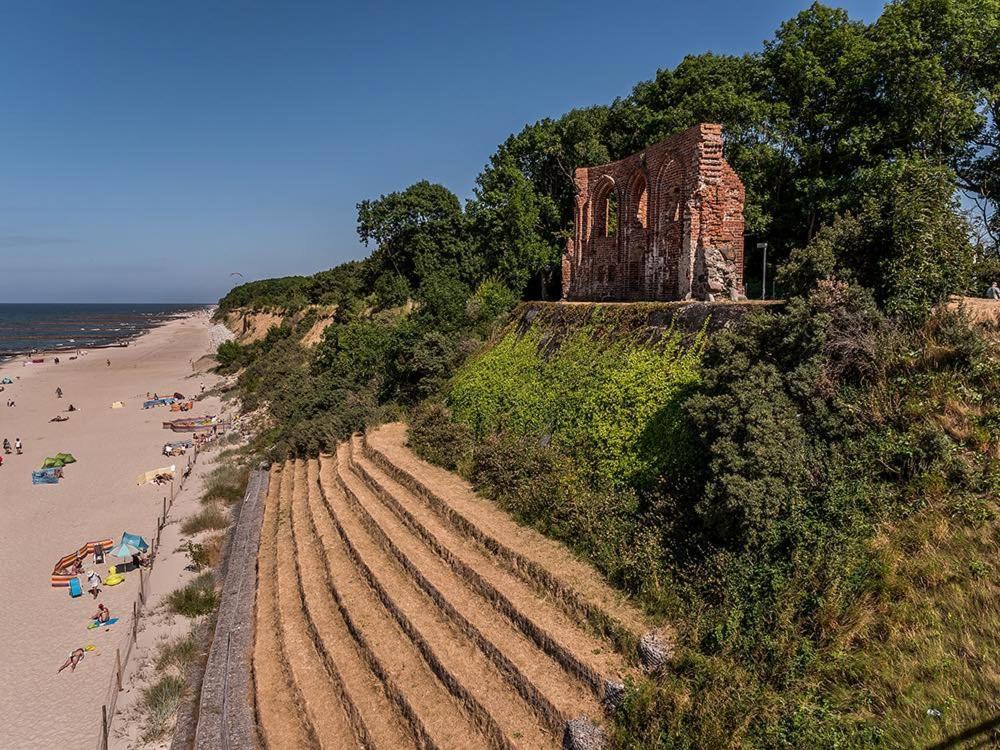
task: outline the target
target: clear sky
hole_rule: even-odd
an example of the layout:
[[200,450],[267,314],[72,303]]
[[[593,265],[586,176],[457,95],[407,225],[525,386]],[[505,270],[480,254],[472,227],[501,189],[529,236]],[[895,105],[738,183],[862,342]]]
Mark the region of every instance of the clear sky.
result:
[[[0,302],[71,301],[213,302],[230,287],[232,271],[253,278],[314,272],[366,254],[355,234],[356,202],[427,179],[444,184],[463,198],[470,197],[475,177],[497,144],[528,122],[628,94],[632,85],[690,53],[758,51],[780,22],[808,5],[805,0],[686,2],[406,2],[187,1],[0,1]],[[841,4],[855,18],[871,21],[880,13],[882,1],[852,0]]]

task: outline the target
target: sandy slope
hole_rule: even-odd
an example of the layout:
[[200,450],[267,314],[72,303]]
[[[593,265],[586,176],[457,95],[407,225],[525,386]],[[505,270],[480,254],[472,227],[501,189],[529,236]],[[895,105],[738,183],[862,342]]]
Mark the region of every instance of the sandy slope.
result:
[[[85,627],[97,605],[89,595],[71,600],[66,589],[51,588],[49,578],[55,560],[90,540],[120,537],[123,530],[153,536],[165,489],[134,484],[137,473],[169,463],[159,455],[164,442],[174,436],[160,427],[163,420],[178,416],[162,408],[142,411],[141,402],[147,391],[197,393],[203,378],[192,376],[191,362],[209,350],[208,315],[201,313],[154,330],[126,349],[94,351],[73,362],[61,356],[62,364],[26,365],[19,363],[0,366],[0,375],[16,379],[0,396],[0,439],[21,436],[25,455],[7,455],[0,471],[0,567],[6,617],[0,625],[0,717],[0,747],[92,747],[96,742],[100,711],[114,666],[115,647],[127,639],[127,624],[139,579],[134,576],[115,588],[105,588],[101,597],[122,624],[98,633]],[[67,467],[59,485],[32,485],[29,472],[58,451],[72,452],[79,461]],[[100,654],[87,656],[74,672],[55,673],[70,650],[89,643],[97,645]],[[48,422],[71,403],[79,409],[66,423]],[[218,405],[214,400],[195,407],[198,416]],[[109,409],[113,400],[126,400],[125,409]],[[55,398],[56,386],[63,388],[64,399]],[[7,398],[16,400],[16,408],[6,408]]]

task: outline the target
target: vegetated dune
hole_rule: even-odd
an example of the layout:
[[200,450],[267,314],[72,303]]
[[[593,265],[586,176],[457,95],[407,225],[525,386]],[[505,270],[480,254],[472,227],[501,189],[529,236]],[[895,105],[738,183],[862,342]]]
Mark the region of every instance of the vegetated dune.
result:
[[574,737],[593,733],[603,720],[603,702],[615,699],[625,677],[635,671],[636,645],[651,625],[591,569],[558,544],[514,523],[492,504],[475,496],[459,478],[414,457],[405,446],[405,428],[397,423],[342,444],[335,455],[274,465],[260,542],[254,668],[260,734],[267,747],[478,748],[560,748],[567,733]]

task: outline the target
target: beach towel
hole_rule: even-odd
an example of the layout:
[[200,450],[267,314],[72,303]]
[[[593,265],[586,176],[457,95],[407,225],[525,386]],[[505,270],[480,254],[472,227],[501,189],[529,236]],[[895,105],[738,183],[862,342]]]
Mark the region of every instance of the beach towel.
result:
[[94,621],[87,625],[87,629],[96,629],[103,626],[109,626],[115,624],[120,619],[116,617],[114,618],[110,618],[107,622],[101,623]]
[[174,464],[168,467],[163,467],[142,473],[137,477],[136,484],[141,485],[152,482],[159,476],[164,477],[169,480],[173,478],[176,468]]

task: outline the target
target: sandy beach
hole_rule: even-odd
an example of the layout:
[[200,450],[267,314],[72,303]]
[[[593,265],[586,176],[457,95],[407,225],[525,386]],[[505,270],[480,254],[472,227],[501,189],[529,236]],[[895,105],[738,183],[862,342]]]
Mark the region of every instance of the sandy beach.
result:
[[[192,363],[211,349],[208,312],[199,312],[149,331],[126,348],[90,351],[72,362],[66,352],[56,366],[49,355],[41,366],[14,361],[0,365],[0,374],[15,381],[0,394],[0,440],[21,438],[25,453],[7,455],[0,470],[0,563],[6,616],[0,630],[3,652],[0,667],[0,747],[37,748],[47,747],[88,748],[96,745],[101,706],[115,666],[115,648],[127,639],[132,602],[136,596],[139,577],[127,574],[125,584],[104,588],[100,598],[121,621],[115,627],[92,630],[86,627],[97,604],[86,591],[81,598],[71,599],[66,588],[52,588],[49,578],[55,561],[89,541],[111,538],[117,541],[125,530],[152,539],[166,488],[153,485],[135,486],[138,473],[174,462],[183,465],[184,457],[168,460],[160,454],[165,441],[187,437],[162,430],[162,421],[180,416],[164,407],[142,410],[146,392],[198,394],[201,382],[210,387],[216,378],[193,373]],[[57,452],[71,452],[78,461],[65,468],[65,478],[56,485],[31,485],[31,471]],[[73,648],[96,645],[74,671],[56,672]],[[192,417],[216,412],[218,400],[206,399],[195,406]],[[105,566],[94,566],[92,556],[84,565],[104,575],[117,558],[107,558]],[[60,413],[70,417],[65,423],[48,421]],[[112,401],[125,400],[125,408],[111,410]],[[70,402],[80,411],[65,414]],[[57,386],[64,392],[61,400],[55,396]],[[16,407],[6,407],[7,399],[14,399]]]

